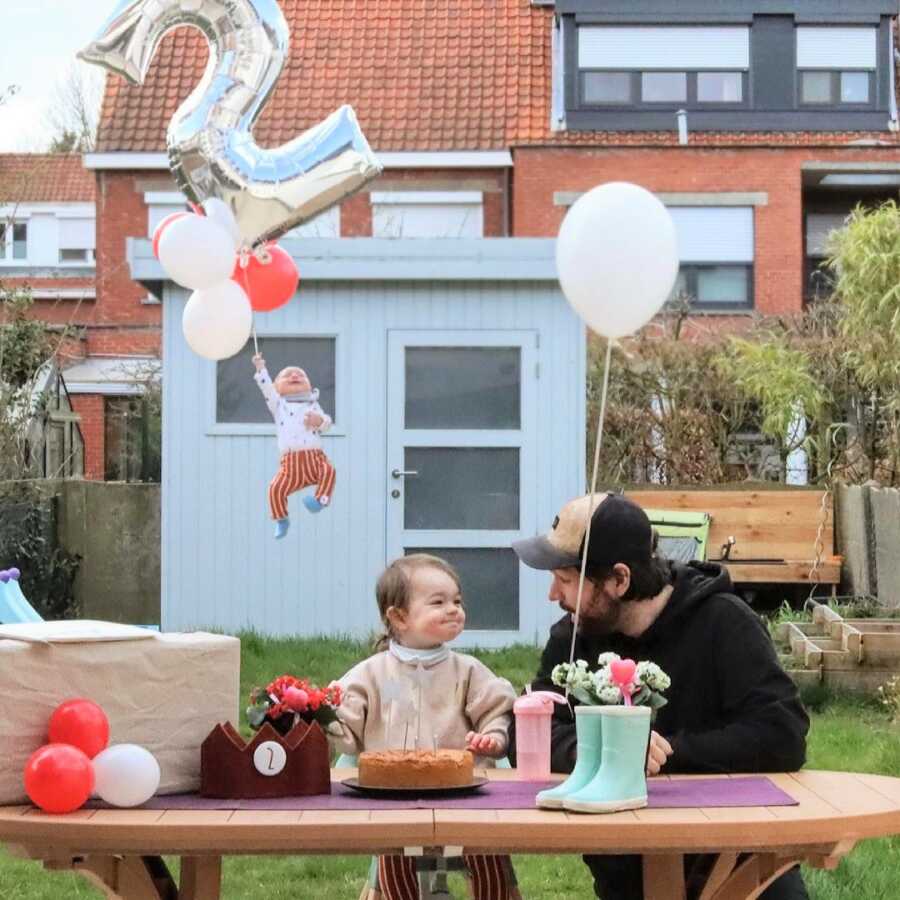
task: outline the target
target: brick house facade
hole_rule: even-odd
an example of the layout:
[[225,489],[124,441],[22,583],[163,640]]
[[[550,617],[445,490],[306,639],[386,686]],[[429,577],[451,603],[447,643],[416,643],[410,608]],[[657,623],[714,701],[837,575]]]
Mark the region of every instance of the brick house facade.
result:
[[[280,0],[294,37],[293,55],[254,132],[263,147],[285,143],[345,102],[353,104],[369,142],[386,163],[385,174],[341,205],[333,235],[363,237],[385,233],[386,204],[418,203],[416,222],[447,216],[461,228],[473,225],[454,215],[454,194],[465,194],[482,236],[555,236],[567,208],[579,194],[606,180],[629,180],[655,192],[674,210],[680,241],[695,248],[683,258],[686,284],[696,291],[698,323],[717,328],[741,328],[753,314],[797,314],[811,297],[810,278],[824,254],[824,236],[856,204],[895,196],[900,179],[894,64],[895,9],[888,0],[859,0],[851,13],[839,0],[776,0],[710,3],[643,0],[499,0],[493,4],[413,0],[366,4],[343,0],[311,6],[298,0]],[[147,289],[128,280],[125,238],[148,236],[155,200],[174,192],[165,154],[165,128],[178,105],[200,79],[208,56],[204,37],[181,28],[163,40],[144,85],[134,87],[115,77],[108,78],[96,152],[85,159],[97,177],[97,308],[103,329],[91,333],[92,353],[158,353],[158,307],[148,303]],[[679,109],[686,128],[679,137]]]

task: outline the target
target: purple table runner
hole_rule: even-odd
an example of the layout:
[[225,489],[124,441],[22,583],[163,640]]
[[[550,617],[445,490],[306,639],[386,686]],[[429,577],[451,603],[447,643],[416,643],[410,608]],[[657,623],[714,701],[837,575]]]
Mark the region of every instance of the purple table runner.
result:
[[[431,809],[533,809],[536,792],[558,782],[493,781],[472,794],[456,797],[425,796],[394,799],[369,797],[335,783],[331,795],[251,800],[226,800],[203,798],[196,794],[185,794],[154,797],[140,808],[147,809],[194,810],[340,810]],[[706,779],[698,778],[677,780],[651,779],[648,783],[649,808],[743,807],[798,805],[798,801],[780,789],[766,777],[753,776],[727,779]],[[87,803],[88,808],[108,808],[101,801]]]

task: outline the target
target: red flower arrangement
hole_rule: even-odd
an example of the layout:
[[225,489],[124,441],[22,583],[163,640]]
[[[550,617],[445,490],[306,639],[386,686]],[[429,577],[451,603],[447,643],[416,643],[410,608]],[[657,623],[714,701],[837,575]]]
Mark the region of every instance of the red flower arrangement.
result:
[[299,719],[308,723],[317,722],[324,731],[337,719],[336,709],[340,705],[342,697],[340,685],[333,683],[322,689],[306,680],[284,675],[277,678],[264,688],[254,688],[250,695],[250,705],[247,709],[248,724],[256,731],[268,720],[281,735],[286,735]]

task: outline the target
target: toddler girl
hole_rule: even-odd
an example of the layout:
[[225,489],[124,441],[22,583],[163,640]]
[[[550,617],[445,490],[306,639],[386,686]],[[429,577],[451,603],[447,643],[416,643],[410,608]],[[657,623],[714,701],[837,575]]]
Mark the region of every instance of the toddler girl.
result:
[[[439,558],[421,553],[394,560],[380,577],[375,590],[379,612],[386,631],[373,655],[350,670],[340,681],[343,697],[338,713],[342,734],[334,743],[343,753],[397,749],[466,748],[476,755],[477,765],[506,755],[515,691],[507,680],[497,677],[476,658],[451,651],[446,645],[462,632],[465,620],[458,576],[451,566]],[[476,900],[505,900],[509,895],[511,870],[507,856],[465,856]],[[413,900],[419,896],[413,859],[398,855],[379,858],[379,885],[386,900]]]

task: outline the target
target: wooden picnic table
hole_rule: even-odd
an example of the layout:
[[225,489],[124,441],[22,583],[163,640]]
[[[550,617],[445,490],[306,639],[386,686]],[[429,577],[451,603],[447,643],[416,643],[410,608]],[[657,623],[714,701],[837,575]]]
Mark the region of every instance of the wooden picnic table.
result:
[[[286,811],[84,810],[56,817],[27,806],[0,807],[0,839],[19,855],[43,861],[47,868],[76,870],[98,884],[108,897],[132,900],[215,900],[220,896],[221,859],[224,855],[425,853],[627,853],[643,855],[645,897],[654,900],[683,900],[685,889],[682,864],[684,853],[711,853],[719,856],[700,900],[749,900],[783,871],[801,861],[831,869],[862,839],[900,833],[900,778],[813,770],[766,776],[800,803],[796,806],[724,808],[650,809],[603,815],[581,815],[558,811],[525,810],[441,809],[350,811]],[[163,854],[181,856],[180,886],[176,885],[161,858]],[[514,770],[490,770],[489,778],[515,778]],[[355,769],[333,770],[334,781],[354,776]]]

